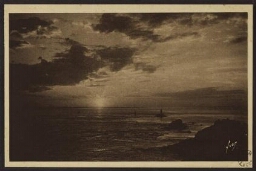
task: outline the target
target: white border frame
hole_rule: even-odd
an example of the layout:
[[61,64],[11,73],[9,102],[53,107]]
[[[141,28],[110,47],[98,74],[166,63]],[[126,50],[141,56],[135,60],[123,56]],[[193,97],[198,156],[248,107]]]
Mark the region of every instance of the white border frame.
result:
[[[5,109],[4,118],[5,118],[4,125],[5,135],[4,139],[5,147],[5,167],[88,167],[92,168],[94,167],[115,168],[113,167],[122,168],[136,168],[140,167],[147,168],[190,168],[194,167],[201,168],[241,168],[238,161],[226,162],[227,161],[202,162],[194,161],[196,162],[171,161],[133,162],[90,162],[28,162],[16,162],[10,161],[9,154],[9,81],[9,14],[12,13],[131,13],[168,12],[173,13],[178,12],[182,13],[193,12],[205,12],[209,13],[216,12],[248,12],[248,134],[249,140],[247,149],[252,151],[253,125],[253,43],[253,5],[169,5],[165,4],[161,5],[141,5],[137,4],[133,5],[60,5],[8,5],[4,5],[4,6],[4,33],[5,47],[4,69],[5,73],[4,82],[4,98],[5,96],[4,105]],[[248,161],[253,161],[251,155],[250,157]],[[247,167],[253,167],[251,165]]]

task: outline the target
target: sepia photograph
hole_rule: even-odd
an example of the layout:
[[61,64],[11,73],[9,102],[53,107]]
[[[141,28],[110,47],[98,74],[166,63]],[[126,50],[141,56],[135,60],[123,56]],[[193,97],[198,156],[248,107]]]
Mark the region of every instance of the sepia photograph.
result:
[[128,8],[124,5],[99,6],[95,5],[69,6],[28,6],[10,5],[5,7],[5,87],[5,126],[6,135],[5,146],[5,163],[11,166],[49,166],[56,167],[55,163],[86,163],[81,167],[92,166],[120,166],[120,162],[129,163],[127,167],[148,166],[164,167],[181,166],[185,163],[211,167],[218,166],[229,167],[252,167],[252,35],[252,5],[221,6],[176,6],[132,5]]

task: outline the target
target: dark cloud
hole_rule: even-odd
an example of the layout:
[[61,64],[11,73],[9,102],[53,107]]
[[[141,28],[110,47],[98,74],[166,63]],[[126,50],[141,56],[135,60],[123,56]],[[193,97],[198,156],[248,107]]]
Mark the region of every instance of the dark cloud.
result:
[[115,14],[103,14],[100,20],[100,24],[94,25],[93,26],[94,29],[99,31],[101,32],[105,32],[107,33],[115,31],[123,32],[127,32],[129,28],[133,28],[134,27],[134,23],[132,22],[132,18],[128,16],[118,16]]
[[35,32],[33,36],[35,36],[36,36],[39,38],[45,38],[55,36],[57,36],[53,34],[59,34],[60,30],[55,26],[52,24],[55,24],[51,21],[46,21],[41,19],[37,17],[23,18],[18,18],[15,16],[19,14],[11,14],[10,17],[10,28],[9,26],[10,33],[15,31],[16,32],[21,34],[24,35],[32,36],[32,35],[29,34],[34,31]]
[[247,92],[244,90],[218,90],[217,88],[213,87],[209,87],[207,88],[203,88],[172,93],[162,93],[156,94],[156,96],[163,97],[167,97],[173,99],[172,102],[176,104],[173,104],[181,107],[190,108],[198,109],[196,108],[205,109],[220,109],[235,110],[246,113],[247,111]]
[[187,14],[185,18],[183,15],[183,19],[180,19],[179,22],[180,24],[195,25],[200,25],[205,26],[210,25],[217,24],[224,21],[227,22],[233,20],[231,19],[240,20],[246,21],[247,19],[247,13],[239,13],[227,12],[225,13],[199,13]]
[[[179,18],[179,23],[190,24],[187,22],[191,22],[191,18],[188,18],[189,14],[184,15],[180,14],[128,14],[124,16],[120,16],[117,14],[103,14],[100,20],[100,24],[93,25],[94,30],[95,30],[106,33],[117,31],[125,34],[131,38],[134,39],[141,38],[144,40],[150,40],[154,42],[162,42],[170,40],[177,38],[180,38],[192,35],[199,34],[194,32],[190,33],[185,33],[174,35],[169,36],[165,38],[163,38],[159,35],[155,34],[153,30],[157,24],[157,26],[160,26],[164,21],[169,20],[174,20]],[[180,17],[183,16],[182,20]]]
[[149,73],[152,73],[156,71],[156,67],[151,65],[146,65],[142,70]]
[[139,14],[140,18],[141,21],[148,22],[148,24],[154,27],[160,26],[162,23],[168,19],[172,18],[175,19],[177,18],[176,14],[170,15],[171,14],[157,13],[149,13],[147,14]]
[[[22,64],[10,64],[10,82],[12,91],[19,90],[28,90],[33,92],[38,91],[42,91],[47,90],[46,86],[63,85],[69,85],[76,84],[83,80],[87,79],[93,75],[99,68],[106,66],[110,66],[112,71],[118,71],[131,62],[131,58],[134,52],[134,49],[116,47],[110,48],[104,48],[100,50],[95,51],[96,55],[90,56],[85,54],[91,51],[83,45],[78,43],[74,43],[71,39],[65,39],[73,44],[68,51],[61,52],[56,54],[54,60],[50,62],[47,61],[41,57],[39,57],[40,63],[32,65]],[[97,74],[102,78],[108,74],[103,72]]]
[[30,44],[29,42],[24,40],[21,35],[21,34],[16,31],[12,31],[10,34],[9,39],[9,48],[14,49],[23,47],[27,45],[31,45]]
[[248,13],[244,12],[238,13],[229,12],[225,13],[215,13],[213,14],[217,16],[219,20],[224,20],[232,18],[240,18],[247,19],[248,17]]
[[90,87],[103,86],[106,84],[103,84],[109,81],[109,76],[106,72],[102,71],[104,72],[100,71],[102,72],[94,72],[90,74],[89,75],[88,77],[90,81]]
[[[115,31],[123,33],[130,37],[130,38],[135,39],[140,38],[144,40],[150,40],[154,42],[164,42],[172,39],[186,37],[186,33],[185,32],[182,36],[181,34],[168,36],[167,38],[162,38],[162,36],[154,33],[154,28],[161,25],[164,21],[169,20],[174,20],[179,18],[179,22],[185,24],[185,22],[188,22],[186,24],[191,24],[187,21],[191,22],[191,18],[188,17],[189,14],[184,15],[180,14],[128,14],[124,16],[120,16],[116,14],[103,14],[100,20],[100,24],[93,25],[94,30],[95,30],[106,33],[114,32]],[[182,19],[179,17],[183,16],[183,18]]]
[[[51,24],[54,22],[50,21],[46,21],[41,19],[37,17],[23,18],[18,18],[16,17],[21,15],[19,14],[10,14],[10,24],[9,28],[10,34],[10,39],[9,43],[10,45],[9,47],[13,49],[18,48],[32,47],[31,46],[31,44],[24,38],[31,36],[38,38],[48,38],[57,36],[61,33],[59,29]],[[44,49],[46,48],[41,48]]]
[[[189,26],[197,25],[206,26],[216,24],[220,22],[227,21],[234,22],[241,25],[245,25],[243,21],[247,20],[247,13],[156,13],[147,13],[143,14],[103,14],[98,24],[92,26],[94,30],[106,33],[115,32],[120,32],[125,34],[133,39],[141,38],[144,40],[150,40],[154,42],[162,42],[170,40],[177,38],[181,38],[183,37],[190,36],[192,33],[181,33],[178,35],[171,35],[166,38],[160,35],[154,33],[154,29],[160,26],[165,23],[174,23],[179,24],[185,26]],[[199,33],[193,32],[194,35]]]
[[106,48],[98,50],[97,49],[97,53],[101,58],[105,65],[110,65],[110,69],[113,71],[118,71],[124,67],[132,62],[132,57],[135,51],[136,50],[132,48],[120,47],[114,47],[110,48]]
[[152,30],[145,30],[133,29],[135,30],[131,30],[128,32],[127,33],[128,36],[134,39],[139,38],[141,38],[145,40],[151,40],[155,42],[161,41],[163,39],[160,39],[160,36],[155,34],[154,34]]
[[65,45],[67,46],[78,45],[80,44],[80,43],[70,38],[64,38],[62,42],[59,43]]
[[150,37],[154,36],[153,31],[151,30],[139,29],[135,22],[133,20],[131,16],[119,16],[116,14],[103,14],[100,20],[100,23],[92,26],[94,30],[95,30],[106,33],[114,32],[115,31],[123,33],[132,38],[149,38],[150,40]]
[[18,14],[10,14],[10,31],[15,30],[19,32],[20,33],[27,33],[38,29],[39,26],[44,27],[48,27],[54,23],[52,21],[48,21],[42,20],[41,19],[37,17],[33,17],[26,19],[13,19],[13,20],[11,19],[16,17],[12,15],[20,15]]
[[[55,57],[54,61],[55,60],[57,59],[55,58],[63,58],[66,54],[66,52],[57,52],[54,57]],[[68,52],[68,51],[67,50],[67,52]]]
[[17,31],[12,31],[10,34],[10,39],[17,40],[18,40],[22,39],[22,35]]
[[109,79],[105,79],[107,78],[103,79],[97,79],[93,81],[100,83],[103,82],[104,83],[109,81]]
[[192,14],[188,13],[148,13],[144,14],[139,14],[140,18],[141,21],[146,22],[152,27],[157,27],[161,26],[164,22],[168,21],[169,22],[177,22],[181,24],[188,25],[190,25],[192,21],[192,17],[191,19]]
[[230,40],[229,39],[229,43],[237,44],[238,43],[246,42],[247,40],[247,36],[241,36],[234,38]]
[[30,43],[24,40],[10,40],[9,43],[9,47],[12,49],[20,48],[26,46],[26,45],[30,45]]
[[33,93],[34,92],[40,92],[50,90],[50,88],[43,86],[31,86],[29,90],[29,91]]
[[105,78],[109,75],[105,72],[94,72],[90,74],[89,75],[90,78],[94,78],[99,79]]
[[156,71],[157,67],[158,66],[149,65],[145,63],[135,63],[134,66],[135,66],[135,70],[140,70],[150,73],[154,73]]
[[139,23],[133,20],[134,15],[120,16],[116,14],[103,14],[100,20],[100,23],[92,26],[94,30],[95,30],[106,33],[114,32],[115,31],[123,33],[130,37],[134,39],[139,38],[143,38],[141,39],[156,41],[159,39],[159,35],[156,35],[154,34],[152,29],[149,29],[143,28],[137,24]]
[[194,13],[178,14],[181,15],[177,18],[177,22],[180,24],[191,26],[194,25],[200,25],[205,26],[210,25],[217,24],[224,21],[227,22],[233,19],[237,20],[242,20],[246,21],[247,17],[247,13],[241,13],[228,12],[224,13]]
[[96,84],[92,84],[86,87],[101,87],[105,85]]
[[39,48],[43,50],[46,50],[47,49],[46,46],[42,45],[39,45]]
[[[41,27],[39,26],[36,31],[37,38],[48,38],[55,37],[59,36],[60,32],[60,31],[57,27],[53,26],[45,27]],[[55,31],[55,35],[54,33]]]
[[87,79],[88,74],[96,70],[100,67],[100,62],[92,58],[84,55],[84,53],[87,49],[85,47],[78,45],[73,45],[68,52],[62,54],[61,59],[60,57],[51,62],[48,62],[40,57],[41,63],[33,65],[19,64],[11,64],[11,71],[10,78],[11,82],[12,90],[31,90],[33,91],[38,90],[34,87],[42,87],[54,85],[70,85],[78,83],[82,80]]
[[197,32],[184,32],[186,33],[178,34],[171,35],[165,38],[159,39],[155,42],[164,42],[170,40],[179,39],[177,38],[191,37],[191,36],[194,37],[200,37],[200,34]]

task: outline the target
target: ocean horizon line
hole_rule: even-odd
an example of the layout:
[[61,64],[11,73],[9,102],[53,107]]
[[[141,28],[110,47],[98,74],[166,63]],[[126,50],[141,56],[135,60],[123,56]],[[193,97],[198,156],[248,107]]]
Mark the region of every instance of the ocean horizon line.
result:
[[36,106],[31,106],[31,108],[46,109],[95,109],[99,110],[110,109],[118,109],[137,110],[143,110],[158,111],[163,110],[161,111],[173,114],[225,114],[229,113],[236,114],[241,113],[239,114],[244,114],[248,113],[243,110],[239,111],[234,109],[217,109],[219,110],[213,109],[189,109],[183,108],[185,109],[177,108],[168,108],[164,107],[160,108],[146,107],[85,107],[79,106],[81,107],[75,106],[77,107],[65,106],[40,106],[34,107]]

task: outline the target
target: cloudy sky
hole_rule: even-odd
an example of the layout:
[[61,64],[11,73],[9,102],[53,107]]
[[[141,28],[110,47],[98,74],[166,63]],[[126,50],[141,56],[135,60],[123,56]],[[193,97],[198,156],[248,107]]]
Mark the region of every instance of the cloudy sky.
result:
[[150,107],[154,108],[165,107],[197,108],[204,109],[245,109],[247,96],[247,13],[180,13],[128,14],[124,13],[88,14],[52,14],[10,14],[10,45],[11,98],[18,96],[31,105],[55,106],[106,107]]

